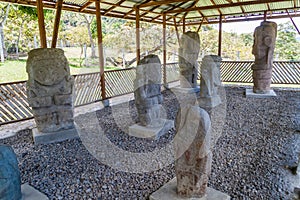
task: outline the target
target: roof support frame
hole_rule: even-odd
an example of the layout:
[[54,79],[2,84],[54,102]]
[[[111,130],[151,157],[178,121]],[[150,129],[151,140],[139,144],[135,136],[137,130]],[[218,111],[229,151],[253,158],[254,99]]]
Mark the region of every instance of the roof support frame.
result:
[[102,100],[106,100],[106,89],[105,82],[104,65],[104,57],[103,50],[102,33],[102,29],[101,14],[100,10],[101,10],[100,4],[100,0],[96,0],[95,2],[96,8],[96,15],[97,29],[98,47],[99,62],[100,68],[100,73],[101,79],[100,77],[101,92],[101,96]]
[[300,31],[297,26],[293,19],[288,10],[286,10],[287,13],[290,19],[298,33],[300,36]]
[[59,26],[61,15],[63,0],[58,0],[57,2],[57,6],[55,19],[53,31],[52,40],[51,48],[55,48],[57,43],[58,33]]
[[43,4],[42,0],[37,0],[37,6],[36,4],[37,8],[38,20],[39,30],[40,36],[41,48],[47,48],[46,32],[45,28],[44,17],[43,8]]

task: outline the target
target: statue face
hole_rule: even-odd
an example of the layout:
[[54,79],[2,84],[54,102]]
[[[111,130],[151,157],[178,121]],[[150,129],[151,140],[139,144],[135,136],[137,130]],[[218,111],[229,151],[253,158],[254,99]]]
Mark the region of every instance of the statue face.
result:
[[45,60],[43,63],[43,60],[38,61],[40,62],[36,62],[35,66],[33,67],[34,75],[34,79],[41,84],[44,85],[48,86],[57,84],[61,82],[66,75],[65,66],[60,63],[59,63],[56,61],[49,62],[49,60]]

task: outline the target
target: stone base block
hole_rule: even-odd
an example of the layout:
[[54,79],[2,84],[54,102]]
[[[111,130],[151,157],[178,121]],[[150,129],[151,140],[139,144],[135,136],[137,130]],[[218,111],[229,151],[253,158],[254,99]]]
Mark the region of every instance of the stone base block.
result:
[[211,97],[200,97],[199,100],[199,106],[205,108],[212,108],[217,106],[222,103],[221,100],[220,96],[215,96]]
[[102,103],[104,107],[109,107],[110,105],[110,103],[108,99],[104,99],[106,100],[102,100]]
[[22,196],[22,200],[48,200],[49,198],[45,195],[37,190],[26,183],[27,184],[23,184],[21,187]]
[[200,87],[198,86],[195,88],[187,88],[175,87],[171,89],[173,92],[177,92],[187,94],[196,93],[200,92]]
[[150,200],[230,200],[230,196],[226,194],[209,187],[207,188],[207,192],[205,196],[201,198],[187,198],[179,197],[177,194],[176,189],[177,185],[176,178],[173,179],[151,195],[149,199]]
[[275,90],[270,90],[269,93],[263,94],[254,93],[252,88],[250,89],[246,89],[246,97],[262,98],[276,97],[277,96],[275,92],[273,91]]
[[162,135],[163,135],[169,130],[174,127],[174,121],[165,119],[161,119],[161,122],[156,126],[142,126],[138,124],[135,124],[129,127],[129,135],[136,137],[143,138],[159,139]]
[[77,130],[76,125],[75,123],[75,128],[53,132],[47,133],[38,131],[37,127],[32,130],[33,134],[34,143],[37,144],[45,144],[57,142],[64,141],[64,140],[78,138],[79,136]]

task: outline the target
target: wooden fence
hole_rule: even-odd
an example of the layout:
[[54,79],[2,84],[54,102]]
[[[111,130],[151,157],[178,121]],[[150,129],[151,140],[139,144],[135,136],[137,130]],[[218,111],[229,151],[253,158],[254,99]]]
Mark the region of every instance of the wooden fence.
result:
[[[21,82],[4,83],[0,85],[0,125],[23,120],[33,118],[32,111],[28,104],[26,92],[26,81],[19,81]],[[99,101],[101,101],[100,73],[90,73],[88,74],[75,75],[75,106],[79,106]],[[107,99],[113,97],[133,92],[133,81],[135,78],[135,68],[130,68],[121,70],[105,71],[105,77]],[[251,66],[254,62],[223,61],[221,64],[221,78],[223,82],[229,82],[252,83],[252,73]],[[274,62],[273,69],[272,84],[300,84],[300,62]],[[179,67],[178,63],[171,63],[166,66],[167,83],[178,81]],[[200,72],[198,75],[198,79],[200,79]]]

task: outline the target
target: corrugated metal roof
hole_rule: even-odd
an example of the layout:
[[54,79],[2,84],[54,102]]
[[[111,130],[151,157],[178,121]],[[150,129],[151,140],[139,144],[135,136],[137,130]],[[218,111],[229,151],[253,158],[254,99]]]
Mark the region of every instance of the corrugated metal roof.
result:
[[[178,22],[182,23],[184,15],[186,23],[193,22],[190,24],[199,24],[203,20],[202,17],[206,19],[206,22],[216,23],[220,15],[228,22],[239,20],[249,20],[249,16],[255,16],[257,20],[264,17],[264,13],[266,13],[268,17],[288,17],[286,10],[293,13],[293,16],[300,16],[300,0],[199,0],[195,1],[191,0],[111,0],[101,0],[101,12],[103,15],[108,16],[134,20],[136,15],[135,8],[139,8],[141,14],[140,20],[157,23],[162,23],[162,17],[157,16],[166,13],[168,21],[166,23],[170,25],[174,24],[173,17]],[[62,9],[78,12],[95,14],[95,0],[63,0],[64,4]],[[25,5],[36,6],[36,0],[24,0],[20,1],[12,0],[0,0],[1,1],[21,4]],[[43,0],[44,6],[50,8],[55,8],[55,4],[57,0]]]

